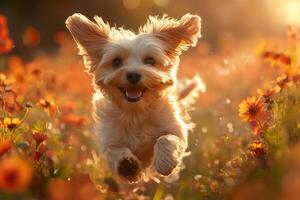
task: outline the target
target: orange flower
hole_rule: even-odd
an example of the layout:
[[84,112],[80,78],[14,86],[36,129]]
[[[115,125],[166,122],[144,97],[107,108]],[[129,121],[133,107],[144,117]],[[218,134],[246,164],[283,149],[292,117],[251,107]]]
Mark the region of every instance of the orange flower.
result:
[[275,94],[279,92],[280,89],[277,87],[269,89],[264,90],[260,89],[257,90],[257,92],[258,94],[266,99],[270,98],[271,97]]
[[7,21],[5,16],[0,14],[0,27],[8,26],[7,25]]
[[38,45],[40,42],[40,35],[39,31],[35,28],[31,26],[30,26],[26,28],[24,32],[22,37],[24,45],[27,47],[33,47],[38,46]]
[[0,40],[0,54],[5,53],[7,53],[11,51],[13,47],[13,42],[11,38],[7,37],[1,37]]
[[8,32],[9,32],[7,26],[7,22],[5,16],[1,15],[0,16],[0,54],[10,52],[13,47],[13,42],[11,38],[9,37]]
[[0,157],[2,156],[12,148],[12,144],[10,140],[4,140],[6,141],[2,141],[0,144]]
[[13,117],[5,117],[3,120],[3,124],[5,128],[9,129],[10,131],[14,129],[21,124],[21,120],[19,118],[15,117],[11,118]]
[[9,32],[7,27],[1,27],[0,25],[0,37],[3,38],[8,36],[8,32]]
[[262,102],[261,98],[251,97],[253,98],[247,98],[247,100],[244,100],[239,106],[239,116],[245,121],[251,121],[255,120],[263,113],[264,105],[263,100]]
[[9,192],[20,192],[25,190],[30,184],[32,179],[33,169],[31,163],[28,161],[16,156],[12,156],[14,157],[9,157],[5,159],[0,162],[0,188],[2,191]]
[[63,119],[62,117],[62,122],[69,125],[80,126],[81,126],[87,123],[87,119],[85,117],[79,116],[72,114],[66,114],[68,115],[64,115]]
[[258,158],[262,157],[267,154],[267,149],[265,145],[262,141],[257,140],[250,144],[248,148],[249,148],[250,154],[254,157]]
[[4,37],[8,36],[7,21],[5,16],[1,15],[0,16],[0,36],[1,38]]
[[285,75],[281,76],[276,79],[276,82],[280,89],[283,89],[288,87],[292,85],[292,81],[291,83],[289,76]]
[[49,114],[50,115],[52,116],[56,114],[57,112],[57,107],[56,103],[52,100],[46,99],[40,99],[39,103],[37,104],[40,106],[45,109],[46,109]]

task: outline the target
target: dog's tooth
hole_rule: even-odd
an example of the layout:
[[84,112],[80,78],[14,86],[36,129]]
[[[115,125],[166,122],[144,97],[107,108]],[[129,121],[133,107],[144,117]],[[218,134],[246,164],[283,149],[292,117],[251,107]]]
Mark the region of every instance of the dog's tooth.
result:
[[126,97],[129,97],[129,95],[126,89],[125,93]]
[[131,95],[129,91],[128,93],[128,90],[125,90],[125,93],[126,97],[133,98],[138,98],[142,96],[142,90],[138,91],[137,92],[135,95]]

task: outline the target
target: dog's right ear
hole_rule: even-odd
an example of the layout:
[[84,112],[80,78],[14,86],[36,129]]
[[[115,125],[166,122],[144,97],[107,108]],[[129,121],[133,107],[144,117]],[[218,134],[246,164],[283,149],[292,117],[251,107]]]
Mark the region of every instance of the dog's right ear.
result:
[[109,24],[103,22],[102,18],[95,16],[94,18],[95,22],[90,21],[87,17],[79,13],[75,13],[66,20],[66,26],[70,32],[74,39],[79,49],[79,54],[83,56],[85,66],[89,72],[93,72],[100,61],[102,53],[102,47],[108,42],[109,36],[110,28]]

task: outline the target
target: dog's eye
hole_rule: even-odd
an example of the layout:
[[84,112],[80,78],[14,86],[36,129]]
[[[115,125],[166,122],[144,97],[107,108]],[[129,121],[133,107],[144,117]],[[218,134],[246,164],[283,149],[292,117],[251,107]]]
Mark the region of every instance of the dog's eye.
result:
[[154,58],[150,57],[148,57],[144,59],[144,63],[150,65],[154,66],[155,65],[155,61]]
[[123,60],[120,58],[118,57],[114,59],[113,58],[112,65],[117,68],[122,66],[123,64]]

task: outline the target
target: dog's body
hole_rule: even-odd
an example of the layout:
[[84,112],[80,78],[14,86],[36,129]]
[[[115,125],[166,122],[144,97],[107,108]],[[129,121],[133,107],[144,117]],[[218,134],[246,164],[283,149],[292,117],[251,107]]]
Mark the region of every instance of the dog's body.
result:
[[179,62],[179,55],[190,46],[194,46],[200,36],[200,17],[187,14],[179,21],[165,17],[161,19],[150,17],[148,23],[140,29],[139,35],[123,29],[110,28],[101,18],[95,17],[96,24],[80,14],[75,14],[67,19],[66,24],[74,38],[84,59],[85,65],[94,78],[94,83],[96,91],[93,101],[94,105],[94,116],[96,123],[96,132],[100,134],[101,149],[107,160],[109,165],[114,172],[131,181],[138,180],[149,165],[162,175],[169,175],[174,171],[181,161],[187,147],[187,140],[188,132],[191,127],[186,110],[189,106],[189,95],[198,93],[200,80],[196,77],[183,89],[178,92],[176,74]]

